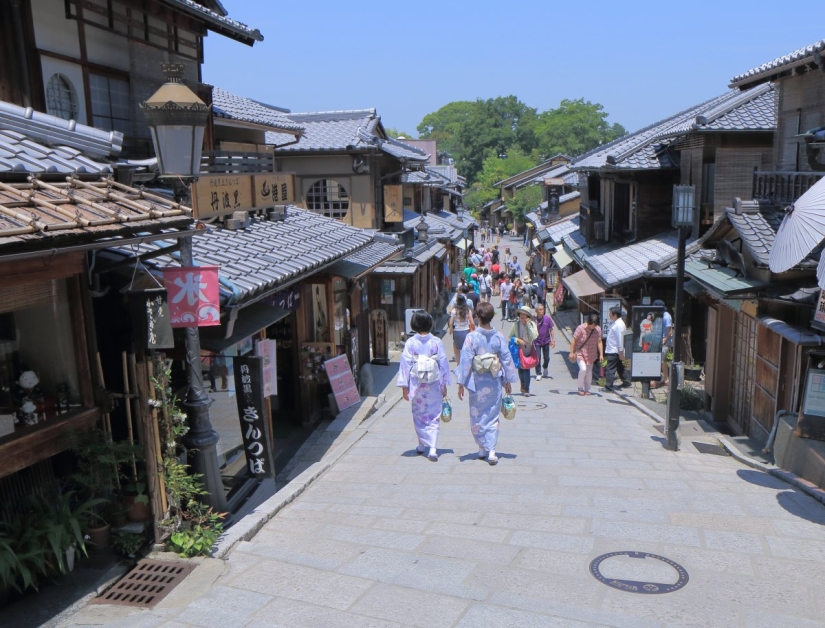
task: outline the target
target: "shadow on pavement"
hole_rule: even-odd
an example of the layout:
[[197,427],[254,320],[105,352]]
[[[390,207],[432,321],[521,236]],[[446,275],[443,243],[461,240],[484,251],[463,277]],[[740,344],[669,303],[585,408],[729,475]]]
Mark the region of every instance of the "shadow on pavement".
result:
[[654,436],[650,436],[650,439],[661,444],[663,448],[667,449],[666,444],[667,443],[666,438],[662,437]]
[[[477,452],[473,452],[466,454],[459,457],[459,462],[464,462],[472,460],[486,462],[486,459],[478,458]],[[496,452],[497,457],[500,459],[513,459],[517,458],[517,454],[504,453]]]
[[[779,505],[789,513],[796,516],[821,525],[825,525],[825,510],[818,504],[814,504],[811,498],[794,490],[790,490],[777,493],[776,498]],[[807,508],[806,504],[812,506]]]

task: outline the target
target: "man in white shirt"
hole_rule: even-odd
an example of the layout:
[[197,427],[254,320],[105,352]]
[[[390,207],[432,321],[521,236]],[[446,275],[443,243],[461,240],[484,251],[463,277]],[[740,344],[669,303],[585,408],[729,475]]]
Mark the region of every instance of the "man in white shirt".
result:
[[609,309],[609,316],[612,323],[607,335],[605,344],[604,353],[607,363],[605,369],[605,386],[601,391],[608,392],[612,392],[614,388],[614,384],[617,373],[625,386],[630,386],[630,382],[622,361],[624,357],[623,337],[626,327],[621,315],[621,310],[615,306]]

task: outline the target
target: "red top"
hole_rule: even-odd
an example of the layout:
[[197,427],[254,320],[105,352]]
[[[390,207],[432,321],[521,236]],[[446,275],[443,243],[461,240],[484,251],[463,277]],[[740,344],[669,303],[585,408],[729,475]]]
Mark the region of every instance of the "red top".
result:
[[496,263],[491,265],[491,272],[496,273],[500,273],[500,265]]
[[598,324],[591,330],[588,329],[586,324],[581,324],[574,332],[573,337],[576,341],[575,348],[577,357],[581,356],[587,364],[594,363],[599,359],[599,353],[598,344],[601,337],[601,329]]

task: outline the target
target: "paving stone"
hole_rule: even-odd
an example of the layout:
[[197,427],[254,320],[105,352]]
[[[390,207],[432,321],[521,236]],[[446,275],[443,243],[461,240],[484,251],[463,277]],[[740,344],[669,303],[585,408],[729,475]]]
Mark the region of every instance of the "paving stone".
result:
[[272,600],[271,596],[226,586],[214,586],[206,595],[192,602],[176,617],[177,621],[196,626],[201,626],[205,628],[239,628],[245,625],[249,616]]
[[683,526],[638,523],[601,520],[592,521],[591,531],[593,535],[631,540],[650,541],[678,544],[699,547],[700,543],[698,530]]
[[506,626],[510,628],[594,628],[597,624],[583,622],[540,614],[498,606],[488,605],[472,605],[462,619],[456,624],[456,628],[468,628],[480,626]]
[[518,547],[487,542],[481,544],[474,540],[435,536],[430,536],[426,542],[417,549],[418,553],[461,559],[478,563],[485,563],[508,564],[512,562],[522,549]]
[[327,608],[294,600],[282,598],[275,598],[272,602],[255,613],[245,628],[401,628],[402,624],[342,611]]
[[406,626],[414,626],[420,628],[449,628],[454,626],[459,617],[469,605],[468,601],[428,592],[388,585],[377,584],[350,609],[352,612],[401,623]]
[[370,529],[339,525],[327,525],[318,532],[322,536],[338,540],[382,547],[412,550],[426,538],[422,535],[410,534],[391,531]]
[[741,553],[760,554],[764,553],[764,545],[760,536],[754,534],[731,532],[726,532],[711,530],[704,530],[705,546],[709,549],[725,551],[732,551]]
[[589,536],[578,536],[526,531],[516,531],[512,535],[509,541],[510,544],[520,546],[580,553],[586,554],[590,552],[594,543],[593,537]]
[[486,527],[482,525],[464,525],[440,522],[434,522],[427,528],[426,533],[429,535],[434,535],[498,543],[505,541],[510,534],[510,530]]

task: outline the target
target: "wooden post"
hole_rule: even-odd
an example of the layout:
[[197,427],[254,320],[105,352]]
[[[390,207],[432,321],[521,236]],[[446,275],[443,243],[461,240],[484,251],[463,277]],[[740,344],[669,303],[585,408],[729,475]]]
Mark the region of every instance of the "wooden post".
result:
[[[127,425],[128,438],[130,445],[134,445],[134,440],[133,423],[131,401],[132,403],[130,381],[127,363],[127,351],[122,351],[122,365],[124,388],[124,396]],[[131,459],[132,472],[133,472],[132,478],[135,482],[137,479],[136,459],[133,453]]]
[[145,438],[144,447],[146,460],[147,482],[153,514],[153,528],[155,543],[159,544],[163,542],[160,521],[165,517],[167,510],[167,501],[162,462],[160,437],[158,428],[157,411],[150,405],[149,401],[154,401],[155,397],[151,379],[153,375],[151,362],[136,363],[136,380],[140,407],[139,416]]

